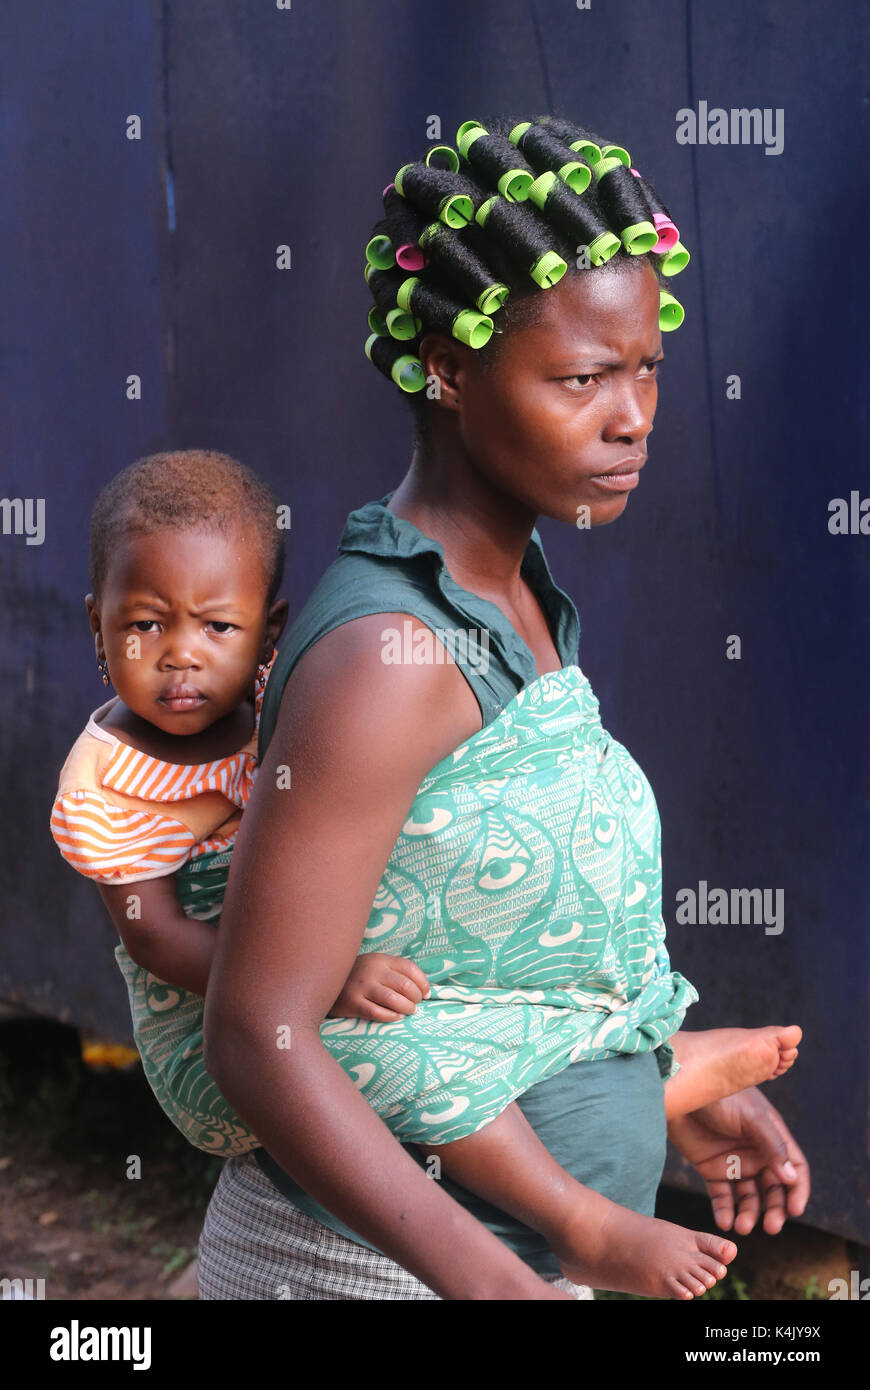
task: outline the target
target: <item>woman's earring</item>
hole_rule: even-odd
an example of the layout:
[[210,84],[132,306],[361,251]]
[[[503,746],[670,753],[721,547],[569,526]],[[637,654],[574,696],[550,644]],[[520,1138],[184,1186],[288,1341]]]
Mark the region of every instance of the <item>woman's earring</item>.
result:
[[107,663],[104,657],[104,659],[98,661],[98,670],[102,678],[103,684],[107,687],[110,682],[108,671]]

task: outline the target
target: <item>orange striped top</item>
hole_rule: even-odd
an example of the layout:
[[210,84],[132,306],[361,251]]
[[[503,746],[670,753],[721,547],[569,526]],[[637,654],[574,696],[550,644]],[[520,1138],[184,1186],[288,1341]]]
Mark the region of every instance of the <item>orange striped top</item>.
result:
[[[125,883],[172,874],[190,858],[231,847],[257,771],[257,734],[264,692],[258,690],[255,703],[255,729],[249,742],[234,754],[205,764],[185,765],[164,761],[139,751],[102,727],[100,722],[113,700],[93,712],[61,770],[58,791],[51,813],[51,832],[65,860],[84,875],[104,883]],[[266,671],[271,671],[275,651]]]

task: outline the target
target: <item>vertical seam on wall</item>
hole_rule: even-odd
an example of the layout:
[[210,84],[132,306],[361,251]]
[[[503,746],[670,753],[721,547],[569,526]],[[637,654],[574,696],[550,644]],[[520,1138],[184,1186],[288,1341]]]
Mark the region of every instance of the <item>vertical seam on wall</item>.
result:
[[163,170],[165,205],[168,236],[168,310],[166,318],[165,364],[167,377],[167,412],[171,436],[175,435],[177,420],[177,407],[175,387],[178,338],[178,284],[179,278],[176,231],[175,181],[173,153],[173,134],[169,92],[170,70],[170,0],[160,0],[160,59],[161,109],[163,128]]
[[[716,539],[721,539],[722,513],[722,496],[714,413],[711,349],[709,327],[709,314],[701,222],[699,183],[696,145],[689,145],[692,176],[692,196],[697,238],[697,256],[700,297],[701,321],[709,443],[714,485]],[[686,22],[686,59],[689,105],[693,110],[696,106],[692,32],[692,0],[685,0]]]
[[530,0],[530,10],[533,29],[540,62],[546,102],[547,111],[554,114],[551,84],[542,36],[535,0]]

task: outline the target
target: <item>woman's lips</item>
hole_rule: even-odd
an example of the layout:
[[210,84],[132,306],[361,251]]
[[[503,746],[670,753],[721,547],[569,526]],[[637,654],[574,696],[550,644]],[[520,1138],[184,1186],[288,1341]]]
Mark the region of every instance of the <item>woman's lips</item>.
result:
[[637,486],[639,479],[639,469],[622,473],[612,473],[592,476],[589,481],[605,489],[618,492],[631,490]]
[[644,457],[639,456],[635,458],[627,459],[606,472],[598,475],[592,475],[588,480],[608,490],[615,491],[627,491],[636,487],[639,480],[639,471],[646,461]]

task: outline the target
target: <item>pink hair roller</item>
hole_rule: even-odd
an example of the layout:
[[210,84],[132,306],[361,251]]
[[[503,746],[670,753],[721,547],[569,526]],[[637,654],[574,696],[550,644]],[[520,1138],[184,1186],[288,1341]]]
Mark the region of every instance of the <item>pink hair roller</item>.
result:
[[659,240],[652,249],[654,253],[661,254],[668,252],[673,249],[679,239],[679,230],[672,220],[663,214],[654,213],[653,218],[654,224],[659,233]]
[[396,249],[395,255],[397,265],[404,270],[415,271],[422,269],[428,263],[428,259],[418,245],[410,243],[406,243]]
[[[670,251],[679,239],[679,230],[670,218],[663,214],[654,213],[652,218],[656,229],[659,233],[659,240],[652,249],[653,253],[662,254]],[[641,178],[640,172],[631,166],[630,171],[635,177]]]

